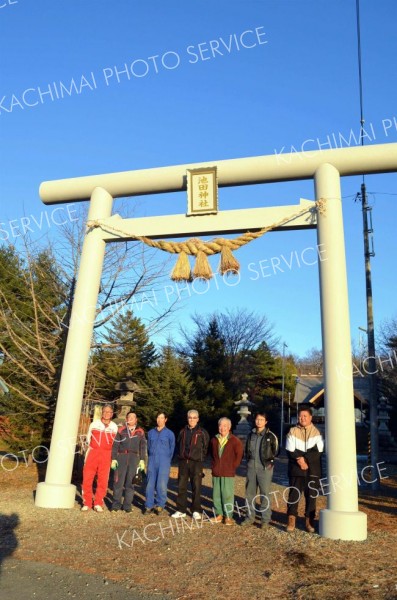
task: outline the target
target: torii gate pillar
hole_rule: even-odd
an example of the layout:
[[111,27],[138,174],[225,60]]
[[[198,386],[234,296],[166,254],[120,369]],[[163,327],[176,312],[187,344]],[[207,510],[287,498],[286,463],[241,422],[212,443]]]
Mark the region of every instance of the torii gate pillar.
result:
[[[99,290],[106,245],[100,229],[93,229],[86,232],[83,245],[64,359],[51,442],[51,448],[47,468],[45,481],[38,484],[36,492],[35,505],[46,508],[71,508],[75,505],[76,486],[71,483],[77,434],[90,351]],[[97,186],[92,192],[88,216],[88,221],[111,217],[113,197],[105,190]]]
[[367,518],[365,513],[358,511],[358,486],[350,483],[356,479],[356,458],[354,404],[352,400],[354,396],[351,369],[351,349],[347,279],[340,182],[339,172],[333,165],[325,163],[316,170],[314,178],[315,184],[316,200],[328,198],[324,212],[318,211],[317,222],[317,234],[319,248],[325,248],[325,254],[319,262],[320,293],[325,391],[327,395],[325,420],[326,428],[326,440],[332,440],[332,451],[327,451],[327,466],[328,482],[324,491],[328,496],[328,508],[320,512],[320,535],[333,539],[365,540],[367,536]]

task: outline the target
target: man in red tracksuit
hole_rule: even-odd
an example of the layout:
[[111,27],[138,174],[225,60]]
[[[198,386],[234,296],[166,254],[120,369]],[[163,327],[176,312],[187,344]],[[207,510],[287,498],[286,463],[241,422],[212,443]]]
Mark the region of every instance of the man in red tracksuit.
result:
[[[87,435],[87,442],[89,446],[86,454],[83,472],[83,481],[82,485],[83,501],[82,511],[87,511],[91,509],[93,505],[96,512],[103,512],[103,502],[107,491],[111,460],[111,456],[112,446],[118,430],[117,425],[111,420],[113,415],[113,408],[109,405],[105,405],[102,410],[102,414],[101,419],[95,420],[91,423]],[[93,482],[96,474],[97,476],[97,485],[94,500],[93,496]]]

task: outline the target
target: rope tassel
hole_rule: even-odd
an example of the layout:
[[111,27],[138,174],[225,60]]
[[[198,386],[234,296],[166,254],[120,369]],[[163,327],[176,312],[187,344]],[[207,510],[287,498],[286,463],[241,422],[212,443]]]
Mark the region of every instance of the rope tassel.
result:
[[171,280],[178,282],[183,281],[191,282],[193,278],[192,277],[190,264],[189,259],[185,251],[181,251],[178,255],[177,261],[171,274]]
[[193,271],[193,277],[195,278],[207,280],[211,279],[213,275],[212,270],[209,264],[206,254],[201,250],[197,252],[196,261]]
[[221,259],[218,271],[221,275],[228,274],[238,274],[240,269],[240,264],[235,258],[231,250],[228,246],[224,245],[223,244],[221,252]]
[[[312,223],[314,219],[315,208],[318,215],[326,216],[326,198],[322,198],[309,207],[305,206],[296,212],[285,217],[279,221],[253,232],[249,231],[233,239],[217,238],[204,242],[195,238],[180,242],[161,240],[154,240],[144,236],[135,235],[112,226],[99,220],[87,220],[87,227],[91,229],[99,228],[106,232],[116,233],[119,239],[125,238],[139,240],[150,247],[171,253],[177,253],[179,257],[171,274],[172,281],[186,281],[191,282],[195,278],[207,280],[211,279],[213,275],[211,268],[208,262],[208,255],[221,254],[219,269],[220,274],[238,274],[240,269],[239,263],[234,257],[232,252],[261,237],[269,231],[278,228],[287,223],[306,213],[311,213]],[[196,262],[192,275],[188,255],[196,257]]]

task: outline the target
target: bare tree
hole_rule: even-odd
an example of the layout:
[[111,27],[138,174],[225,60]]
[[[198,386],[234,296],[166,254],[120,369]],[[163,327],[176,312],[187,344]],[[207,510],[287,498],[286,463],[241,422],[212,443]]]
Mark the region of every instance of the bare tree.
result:
[[[140,242],[117,242],[107,244],[99,292],[96,317],[93,329],[98,333],[104,325],[110,323],[118,313],[124,310],[132,309],[139,315],[144,307],[151,306],[151,315],[145,319],[145,324],[152,333],[157,332],[167,325],[167,320],[178,306],[176,301],[164,307],[158,305],[156,292],[164,287],[167,276],[167,266],[170,259],[159,260],[159,252],[144,245]],[[62,277],[71,287],[77,276],[79,260],[84,238],[87,209],[83,207],[79,221],[70,222],[64,226],[62,235],[52,246],[52,251],[56,257],[63,256],[60,265],[62,271]]]
[[[220,338],[222,338],[225,348],[226,353],[230,359],[232,367],[240,354],[255,350],[261,343],[265,342],[270,351],[275,351],[279,340],[274,333],[273,325],[270,323],[265,315],[260,315],[245,308],[237,308],[232,310],[227,310],[224,312],[215,312],[209,315],[204,315],[195,313],[192,318],[196,331],[193,335],[204,337],[207,331],[209,322],[215,319],[218,329]],[[178,351],[187,356],[190,355],[192,347],[192,333],[186,328],[180,328],[180,332],[183,340],[182,344],[178,347]]]
[[304,357],[295,359],[295,362],[298,367],[300,374],[305,375],[323,375],[323,358],[322,351],[314,347],[308,351]]
[[[32,441],[41,435],[40,426],[28,422],[31,415],[37,415],[37,422],[43,426],[43,414],[47,415],[49,423],[54,409],[74,290],[85,227],[84,211],[80,211],[84,217],[78,222],[69,223],[61,229],[56,240],[42,239],[37,243],[25,236],[22,248],[18,251],[11,245],[0,248],[2,286],[0,293],[0,351],[3,357],[0,373],[10,391],[10,398],[0,397],[3,415],[27,415],[26,431],[20,433],[20,439],[30,436]],[[164,326],[172,315],[175,306],[168,304],[164,309],[155,302],[150,303],[150,299],[166,279],[166,261],[160,260],[153,250],[145,250],[139,242],[108,244],[101,283],[92,346],[95,350],[107,341],[105,327],[111,328],[113,320],[124,310],[133,310],[138,314],[143,305],[149,304],[153,308],[146,320],[148,331],[153,332]],[[97,387],[104,387],[94,361],[90,361],[86,383],[86,395],[95,396]],[[8,432],[10,423],[5,423]]]
[[273,326],[268,320],[265,315],[261,315],[243,308],[236,308],[216,315],[217,321],[220,333],[224,340],[226,350],[233,364],[238,356],[242,353],[248,352],[257,348],[261,343],[265,342],[270,351],[275,350],[279,340],[275,336]]

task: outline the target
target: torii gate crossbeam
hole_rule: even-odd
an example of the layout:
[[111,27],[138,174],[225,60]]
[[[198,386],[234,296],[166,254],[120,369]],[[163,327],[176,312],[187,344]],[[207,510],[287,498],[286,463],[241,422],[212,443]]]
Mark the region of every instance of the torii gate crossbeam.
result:
[[[221,187],[314,178],[316,200],[326,199],[326,210],[317,214],[317,230],[318,244],[324,249],[325,255],[319,264],[321,312],[324,364],[327,455],[329,490],[328,507],[320,513],[320,534],[331,539],[362,540],[366,539],[366,515],[358,510],[358,493],[356,475],[355,429],[348,297],[340,181],[341,176],[397,171],[397,143],[314,152],[246,158],[93,176],[42,183],[40,192],[43,203],[50,204],[91,199],[88,221],[110,221],[114,197],[186,190],[186,170],[210,165],[217,166],[218,183]],[[70,483],[92,333],[106,242],[106,237],[100,228],[88,228],[84,242],[72,311],[58,398],[50,453],[45,482],[38,484],[35,505],[48,508],[73,508],[76,488]],[[181,225],[173,235],[188,234],[188,228]]]
[[40,197],[45,204],[51,204],[89,200],[95,187],[106,189],[113,198],[182,191],[186,190],[186,169],[194,169],[217,165],[217,182],[219,187],[247,185],[295,180],[312,179],[319,165],[330,162],[336,168],[341,176],[394,172],[396,168],[397,144],[377,145],[287,154],[280,154],[207,162],[89,176],[45,182],[40,185]]

